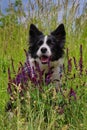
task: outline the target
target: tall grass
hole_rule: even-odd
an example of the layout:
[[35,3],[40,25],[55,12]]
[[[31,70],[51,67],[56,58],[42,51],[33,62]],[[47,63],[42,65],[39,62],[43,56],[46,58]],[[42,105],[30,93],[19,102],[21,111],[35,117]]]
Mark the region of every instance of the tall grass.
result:
[[[42,129],[49,130],[73,130],[71,129],[78,130],[86,130],[87,128],[87,89],[87,57],[86,53],[87,43],[87,14],[86,2],[84,6],[82,15],[78,16],[77,14],[79,10],[79,1],[73,1],[70,9],[69,7],[70,1],[68,0],[57,1],[51,0],[44,0],[46,1],[37,0],[35,1],[29,0],[27,5],[26,2],[24,7],[20,1],[16,0],[14,5],[9,0],[9,6],[7,10],[6,8],[7,15],[0,13],[1,17],[0,18],[0,130],[20,130],[24,129],[29,130],[44,130]],[[67,35],[66,35],[65,58],[65,63],[64,61],[65,69],[65,73],[62,82],[63,82],[62,87],[62,93],[60,92],[56,93],[55,89],[53,84],[42,86],[44,91],[45,92],[41,92],[37,89],[32,87],[31,86],[25,94],[24,99],[22,103],[20,101],[20,96],[18,90],[16,94],[17,99],[15,103],[16,108],[13,111],[14,115],[9,117],[9,113],[5,112],[5,107],[10,97],[7,92],[8,80],[8,75],[7,71],[9,67],[10,67],[13,78],[14,76],[11,65],[11,57],[14,61],[14,66],[17,72],[20,60],[23,64],[25,62],[26,58],[24,51],[24,49],[28,50],[28,35],[29,25],[32,23],[36,24],[46,35],[52,30],[53,30],[58,26],[60,22],[63,22],[65,25]],[[82,61],[83,69],[82,74],[80,74],[81,64],[81,59],[80,45],[82,45]],[[59,17],[62,10],[62,21]],[[24,9],[26,6],[27,13],[25,13]],[[77,70],[76,68],[77,65]]]

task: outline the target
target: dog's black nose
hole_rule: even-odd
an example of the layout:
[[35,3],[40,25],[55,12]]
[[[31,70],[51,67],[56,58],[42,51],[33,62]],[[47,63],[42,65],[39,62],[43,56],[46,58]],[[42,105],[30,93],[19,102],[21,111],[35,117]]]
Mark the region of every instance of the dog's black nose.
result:
[[44,53],[46,53],[47,49],[48,48],[43,47],[42,49],[41,47],[41,52]]

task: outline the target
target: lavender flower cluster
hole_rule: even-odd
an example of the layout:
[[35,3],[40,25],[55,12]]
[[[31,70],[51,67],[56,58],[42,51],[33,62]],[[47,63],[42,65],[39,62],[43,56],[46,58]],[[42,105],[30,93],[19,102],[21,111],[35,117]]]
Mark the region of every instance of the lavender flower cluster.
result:
[[[27,89],[28,87],[29,89],[29,82],[31,82],[34,86],[38,87],[42,92],[43,88],[42,85],[45,83],[47,86],[51,81],[51,76],[53,72],[52,73],[52,68],[50,68],[50,62],[49,60],[48,67],[48,73],[46,74],[44,74],[44,69],[43,72],[40,68],[38,63],[35,63],[35,68],[30,66],[29,57],[27,52],[25,49],[26,59],[27,59],[24,65],[20,62],[20,67],[18,69],[17,74],[14,67],[13,59],[11,59],[12,63],[12,69],[15,75],[12,79],[10,68],[8,68],[8,92],[12,97],[13,89],[14,91],[19,90],[20,93],[24,93],[22,92]],[[45,81],[44,83],[44,79],[45,77]],[[16,88],[19,87],[19,89]]]
[[75,69],[78,70],[80,75],[82,75],[83,69],[83,58],[82,53],[83,55],[82,49],[82,45],[80,45],[80,54],[79,63],[78,65],[75,57],[71,58],[69,56],[68,47],[66,51],[67,55],[67,61],[68,63],[67,72],[71,72],[72,70],[72,63],[73,65],[72,61],[73,59],[74,63]]
[[[28,89],[29,89],[30,85],[32,85],[32,87],[37,88],[42,92],[43,92],[43,87],[44,83],[46,85],[50,84],[51,80],[51,77],[53,72],[53,68],[50,67],[50,62],[49,60],[48,67],[48,72],[46,75],[43,69],[43,72],[40,68],[39,64],[37,63],[35,63],[35,68],[30,66],[29,57],[27,52],[25,49],[26,59],[27,59],[24,65],[20,62],[20,68],[19,66],[17,73],[15,70],[14,66],[13,59],[11,59],[12,63],[12,69],[14,73],[13,78],[12,76],[10,68],[8,68],[8,92],[10,96],[11,101],[16,99],[16,97],[14,93],[15,91],[17,94],[17,91],[22,98],[24,96],[24,92]],[[71,58],[70,56],[69,58],[69,52],[68,48],[66,51],[67,57],[67,66],[63,66],[64,75],[63,76],[65,80],[64,83],[67,84],[65,83],[71,80],[74,80],[76,77],[78,73],[78,76],[80,79],[83,74],[83,69],[84,71],[83,66],[84,68],[83,62],[83,58],[82,45],[80,45],[80,54],[79,61],[77,61],[75,57]],[[77,98],[77,94],[75,90],[74,90],[72,86],[71,87],[68,93],[68,99],[70,103],[72,98],[73,97],[75,101]],[[75,71],[76,72],[72,75],[73,66],[74,64]],[[85,70],[86,74],[87,76],[87,70]]]

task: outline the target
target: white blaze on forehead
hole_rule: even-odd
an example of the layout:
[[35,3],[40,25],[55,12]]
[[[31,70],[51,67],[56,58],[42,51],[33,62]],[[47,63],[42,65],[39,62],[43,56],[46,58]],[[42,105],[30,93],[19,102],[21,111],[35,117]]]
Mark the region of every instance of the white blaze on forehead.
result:
[[42,44],[46,44],[48,36],[46,35],[44,38],[44,43]]
[[42,43],[41,48],[44,47],[48,49],[47,41],[48,37],[47,34],[44,38],[43,45]]

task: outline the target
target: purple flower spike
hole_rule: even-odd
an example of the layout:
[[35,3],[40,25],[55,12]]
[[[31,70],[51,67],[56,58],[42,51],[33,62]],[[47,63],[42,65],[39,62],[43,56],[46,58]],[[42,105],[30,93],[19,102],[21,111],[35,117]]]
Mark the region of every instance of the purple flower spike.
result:
[[77,71],[77,66],[76,59],[77,58],[73,57],[74,63],[76,69]]
[[68,61],[68,72],[71,72],[72,70],[72,61],[71,57]]
[[11,96],[13,92],[14,94],[14,90],[16,93],[17,88],[16,88],[17,86],[20,94],[20,89],[22,93],[23,92],[24,92],[25,89],[26,91],[28,87],[29,89],[29,80],[32,84],[33,87],[33,84],[36,88],[38,85],[39,90],[43,90],[42,86],[44,82],[44,78],[45,78],[45,82],[47,86],[51,81],[51,77],[53,72],[52,73],[52,68],[50,68],[50,60],[49,58],[48,67],[48,72],[45,76],[44,70],[41,70],[41,69],[38,63],[36,62],[33,64],[36,66],[31,66],[28,53],[26,50],[24,50],[26,55],[26,63],[25,61],[24,66],[20,61],[20,67],[19,65],[18,69],[16,73],[15,70],[14,66],[13,59],[11,59],[12,63],[12,68],[14,73],[15,72],[14,74],[15,74],[13,78],[11,78],[11,73],[9,68],[8,71],[8,91]]
[[41,86],[43,82],[43,81],[44,69],[43,72],[40,68],[39,64],[36,62],[35,61],[36,72],[38,75],[38,82],[39,86]]
[[48,74],[45,79],[46,85],[48,85],[51,81],[51,74]]
[[82,75],[83,67],[83,63],[82,50],[82,45],[80,45],[80,56],[79,65],[80,75]]
[[76,100],[76,93],[71,87],[69,94],[69,102],[71,99],[71,97],[74,97],[74,100]]
[[47,74],[45,76],[45,82],[47,86],[51,81],[51,79],[53,72],[53,67],[49,68],[49,70]]

